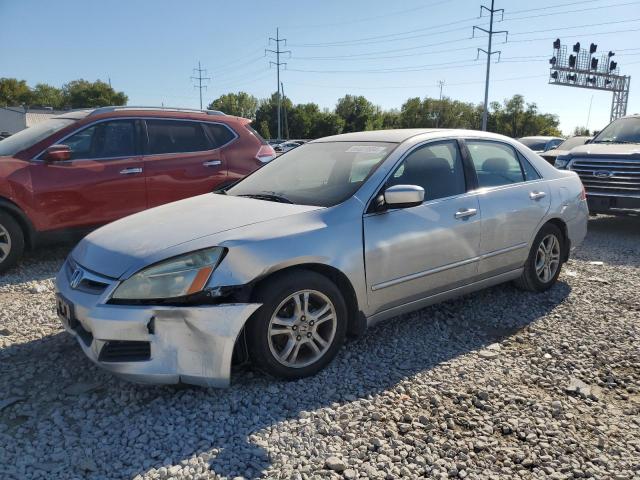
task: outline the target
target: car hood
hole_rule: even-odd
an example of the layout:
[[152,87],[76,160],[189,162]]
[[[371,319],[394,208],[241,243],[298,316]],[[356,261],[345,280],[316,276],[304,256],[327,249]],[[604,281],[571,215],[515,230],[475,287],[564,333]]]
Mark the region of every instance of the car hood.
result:
[[573,157],[610,157],[629,156],[640,159],[640,144],[597,144],[593,143],[576,147],[571,150],[570,153]]
[[114,278],[118,278],[133,267],[142,267],[149,263],[149,259],[157,259],[161,252],[192,241],[249,225],[268,221],[288,216],[320,209],[321,207],[272,202],[240,197],[211,194],[206,194],[151,209],[122,219],[96,230],[83,239],[71,253],[74,261],[86,268],[99,274]]

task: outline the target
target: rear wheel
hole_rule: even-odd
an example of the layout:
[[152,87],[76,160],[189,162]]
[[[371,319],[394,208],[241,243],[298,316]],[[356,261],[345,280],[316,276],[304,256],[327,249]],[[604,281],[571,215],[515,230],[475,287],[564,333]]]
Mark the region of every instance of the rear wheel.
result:
[[24,236],[22,230],[19,225],[12,216],[5,212],[0,211],[0,273],[5,271],[14,265],[21,256],[24,250]]
[[345,337],[347,322],[347,309],[343,298],[336,285],[322,275],[308,271],[295,271],[270,279],[268,284],[257,292],[255,299],[263,304],[250,320],[247,329],[247,340],[253,364],[273,376],[290,379],[306,377],[317,373],[335,357]]
[[552,287],[557,280],[561,270],[564,247],[564,238],[559,228],[552,224],[545,224],[538,233],[533,243],[521,277],[515,282],[518,287],[526,290],[539,292],[544,291]]

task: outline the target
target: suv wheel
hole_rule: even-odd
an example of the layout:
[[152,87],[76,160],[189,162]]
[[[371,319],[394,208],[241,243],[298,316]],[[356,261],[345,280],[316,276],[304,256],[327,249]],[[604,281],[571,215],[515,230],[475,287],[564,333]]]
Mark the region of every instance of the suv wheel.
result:
[[281,378],[292,379],[310,376],[318,372],[334,358],[345,338],[347,323],[347,309],[343,298],[338,288],[327,278],[314,272],[298,271],[284,274],[269,280],[265,287],[258,290],[255,299],[263,304],[250,320],[247,326],[247,338],[250,355],[255,366],[269,374]]
[[4,212],[0,211],[0,273],[5,271],[14,265],[21,256],[24,249],[24,236],[20,227],[13,217]]
[[515,283],[519,288],[530,291],[540,292],[550,289],[556,281],[561,271],[562,263],[562,253],[564,250],[564,238],[559,228],[552,224],[545,224],[538,233],[533,243],[521,277]]

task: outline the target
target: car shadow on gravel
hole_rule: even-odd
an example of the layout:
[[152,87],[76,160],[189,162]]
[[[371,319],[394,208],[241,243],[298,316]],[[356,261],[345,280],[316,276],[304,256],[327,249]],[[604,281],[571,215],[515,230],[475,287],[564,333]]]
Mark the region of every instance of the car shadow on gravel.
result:
[[15,285],[28,282],[35,282],[53,278],[69,253],[75,245],[75,242],[67,241],[26,251],[16,266],[11,268],[5,272],[0,274],[0,288],[6,285]]
[[[431,370],[464,355],[477,355],[477,362],[500,362],[500,349],[483,350],[523,329],[551,311],[568,297],[571,289],[568,283],[560,282],[543,295],[522,292],[509,285],[503,285],[407,314],[373,328],[360,338],[349,342],[327,368],[314,377],[290,382],[278,381],[245,369],[234,372],[232,386],[226,390],[143,386],[122,381],[94,366],[83,354],[72,338],[63,332],[35,342],[12,345],[0,350],[0,397],[22,397],[20,401],[0,411],[0,447],[4,447],[5,465],[16,465],[16,476],[28,471],[42,471],[44,479],[64,469],[66,475],[88,478],[131,478],[154,470],[160,479],[172,475],[171,465],[180,465],[186,469],[204,468],[225,477],[258,477],[273,464],[296,462],[295,452],[279,451],[277,438],[264,439],[276,424],[286,421],[301,433],[297,441],[313,452],[313,438],[342,434],[336,428],[343,420],[337,417],[323,430],[315,427],[312,439],[306,429],[318,409],[334,410],[344,404],[358,404],[365,413],[367,400],[394,389],[403,391],[403,382],[408,379],[423,381],[437,393],[439,385],[428,377]],[[463,379],[466,372],[452,370]],[[315,469],[324,468],[321,459]],[[492,352],[482,356],[478,351]]]
[[640,267],[640,216],[598,216],[589,218],[587,242],[576,253],[575,258],[590,261],[602,261],[606,264],[627,267]]

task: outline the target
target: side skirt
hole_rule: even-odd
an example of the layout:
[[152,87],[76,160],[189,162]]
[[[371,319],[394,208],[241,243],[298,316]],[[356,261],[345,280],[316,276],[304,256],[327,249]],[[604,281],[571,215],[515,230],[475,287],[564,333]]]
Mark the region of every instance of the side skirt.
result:
[[521,268],[504,273],[467,285],[459,287],[434,295],[417,300],[386,310],[377,313],[367,318],[367,326],[370,327],[382,321],[441,302],[496,285],[517,279],[522,273],[523,269]]

